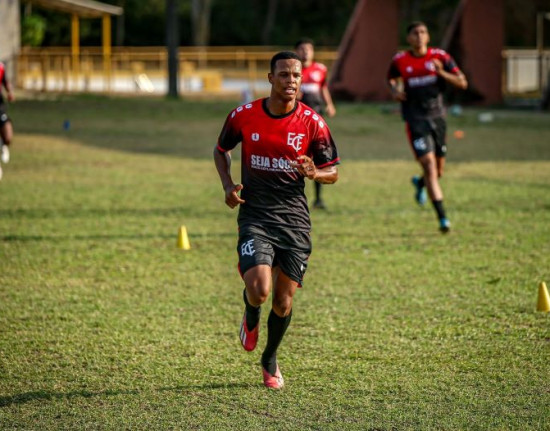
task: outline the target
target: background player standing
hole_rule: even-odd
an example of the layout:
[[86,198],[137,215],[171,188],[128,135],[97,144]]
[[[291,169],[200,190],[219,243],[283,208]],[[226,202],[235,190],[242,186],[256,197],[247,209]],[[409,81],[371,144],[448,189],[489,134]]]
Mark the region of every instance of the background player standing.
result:
[[[261,358],[264,383],[266,387],[278,389],[283,387],[284,381],[277,362],[276,353],[291,319],[293,296],[302,282],[311,250],[311,223],[304,189],[306,178],[328,184],[334,183],[339,178],[336,165],[339,161],[336,148],[328,128],[323,119],[297,100],[302,74],[302,65],[299,57],[293,52],[280,52],[272,58],[268,78],[271,85],[270,96],[236,108],[228,115],[214,150],[214,160],[225,194],[225,202],[231,208],[239,206],[238,224],[239,234],[237,249],[239,256],[239,269],[245,284],[243,295],[245,309],[240,330],[241,345],[248,351],[255,350],[259,331],[260,307],[267,299],[273,288],[272,307],[267,324],[267,343]],[[241,185],[233,181],[230,168],[231,150],[242,142],[242,158]]]
[[[295,43],[295,50],[302,62],[302,83],[300,88],[299,99],[318,113],[332,117],[337,113],[334,105],[328,88],[327,77],[327,69],[325,65],[314,61],[314,41],[308,38],[302,38]],[[326,207],[321,196],[321,183],[315,181],[315,195],[314,208],[325,209]]]
[[[415,187],[415,198],[421,206],[426,200],[424,187],[426,187],[438,217],[441,232],[449,232],[450,224],[443,205],[443,194],[438,180],[443,174],[446,151],[446,125],[442,94],[446,82],[460,89],[467,89],[467,80],[450,55],[443,50],[427,47],[430,39],[427,27],[423,22],[414,22],[407,27],[407,40],[412,50],[397,53],[392,60],[388,73],[388,82],[394,99],[401,102],[403,119],[406,123],[406,129],[412,149],[423,170],[423,177],[412,177],[412,182]],[[402,91],[398,85],[398,79],[402,80],[404,87]]]
[[[0,160],[4,163],[8,163],[10,158],[9,146],[11,143],[13,135],[13,129],[11,121],[6,112],[6,106],[2,92],[2,87],[6,88],[7,96],[7,100],[12,103],[15,99],[10,82],[7,78],[6,69],[4,63],[0,62],[0,135],[1,141]],[[0,180],[2,177],[2,170],[0,165]]]

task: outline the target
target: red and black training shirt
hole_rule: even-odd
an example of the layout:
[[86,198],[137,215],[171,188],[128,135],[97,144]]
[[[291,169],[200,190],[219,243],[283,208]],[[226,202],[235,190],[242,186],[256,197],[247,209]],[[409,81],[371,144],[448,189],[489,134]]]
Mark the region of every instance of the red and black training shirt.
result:
[[232,149],[242,142],[242,152],[241,183],[244,185],[240,195],[246,202],[240,206],[238,221],[239,225],[257,224],[287,229],[310,231],[311,226],[307,201],[304,191],[304,177],[289,163],[296,160],[299,155],[306,155],[312,158],[317,168],[321,168],[340,163],[337,150],[329,129],[323,118],[305,104],[297,101],[294,109],[287,114],[280,116],[271,115],[266,106],[267,99],[259,99],[251,103],[238,107],[229,114],[218,139],[217,149],[223,153]]
[[322,91],[323,87],[327,86],[327,74],[328,72],[326,66],[320,63],[314,62],[311,65],[302,69],[302,81],[300,89],[302,93],[302,102],[316,110],[321,110],[324,106],[324,101]]
[[387,75],[388,79],[402,78],[404,82],[404,88],[407,98],[402,104],[402,110],[403,118],[407,121],[418,119],[436,118],[445,115],[442,96],[445,86],[445,80],[437,74],[433,59],[441,60],[445,71],[456,74],[460,73],[460,70],[451,56],[444,50],[430,47],[425,55],[417,57],[410,51],[399,52],[393,58]]

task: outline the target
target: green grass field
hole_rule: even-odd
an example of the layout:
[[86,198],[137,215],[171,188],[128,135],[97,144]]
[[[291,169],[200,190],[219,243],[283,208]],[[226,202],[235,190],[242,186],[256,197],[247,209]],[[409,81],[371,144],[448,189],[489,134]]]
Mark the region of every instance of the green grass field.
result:
[[[419,172],[406,143],[403,124],[391,106],[340,104],[338,116],[329,121],[343,160],[338,183],[324,189],[328,212],[312,212],[314,249],[303,289],[296,295],[293,320],[278,355],[287,386],[280,392],[267,391],[261,383],[260,350],[248,354],[239,345],[238,332],[242,311],[242,283],[236,269],[236,211],[227,209],[210,153],[232,103],[67,97],[56,100],[22,100],[8,108],[16,131],[11,160],[0,183],[0,428],[7,430],[155,430],[160,429],[209,430],[550,430],[550,314],[535,311],[539,281],[550,283],[550,120],[547,113],[495,110],[493,123],[478,122],[479,109],[467,109],[462,117],[449,117],[449,159],[443,185],[453,232],[441,236],[433,210],[415,205],[409,177]],[[193,249],[184,252],[176,247],[178,227],[186,225]],[[263,313],[260,347],[265,344],[267,307]],[[464,130],[464,140],[451,137],[456,129]],[[70,119],[72,128],[63,131],[63,120]]]

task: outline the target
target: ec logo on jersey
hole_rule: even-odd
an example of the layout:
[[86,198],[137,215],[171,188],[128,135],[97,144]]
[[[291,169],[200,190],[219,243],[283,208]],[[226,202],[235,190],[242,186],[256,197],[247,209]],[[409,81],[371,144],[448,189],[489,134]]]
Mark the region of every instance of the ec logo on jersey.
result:
[[242,244],[241,249],[241,256],[245,256],[245,255],[249,256],[253,256],[255,254],[255,250],[253,246],[254,239],[250,239],[250,240]]
[[311,79],[316,82],[318,82],[322,81],[322,75],[320,71],[312,71],[311,75]]
[[259,141],[260,137],[261,136],[257,133],[252,133],[251,137],[254,142],[255,140],[255,142]]
[[289,132],[288,135],[287,141],[287,145],[293,147],[297,153],[299,151],[302,149],[302,138],[305,137],[305,134]]

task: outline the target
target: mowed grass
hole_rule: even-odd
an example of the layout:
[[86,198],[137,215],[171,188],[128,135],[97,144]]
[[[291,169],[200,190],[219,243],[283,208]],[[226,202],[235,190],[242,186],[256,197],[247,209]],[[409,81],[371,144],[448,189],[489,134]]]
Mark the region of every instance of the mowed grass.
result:
[[[287,386],[282,392],[267,391],[261,383],[260,352],[247,353],[239,346],[238,330],[242,313],[242,283],[236,269],[236,212],[228,209],[210,156],[226,114],[236,103],[223,103],[84,97],[44,101],[23,101],[9,107],[16,131],[11,163],[5,167],[0,192],[0,428],[8,430],[99,429],[439,430],[550,429],[550,314],[535,311],[539,281],[550,283],[550,123],[548,114],[498,110],[492,123],[479,123],[476,109],[467,109],[462,117],[449,117],[449,160],[443,186],[454,231],[445,236],[439,234],[433,209],[416,207],[409,176],[419,172],[407,146],[402,122],[391,106],[340,104],[337,118],[328,120],[343,159],[338,183],[323,190],[329,211],[312,213],[314,249],[303,288],[296,295],[292,322],[278,355]],[[192,250],[176,249],[178,227],[187,226]],[[260,347],[265,344],[267,304],[263,312]],[[456,129],[464,130],[465,138],[458,141],[451,136]],[[72,121],[68,132],[62,129],[64,119]],[[238,178],[239,163],[232,167]]]

